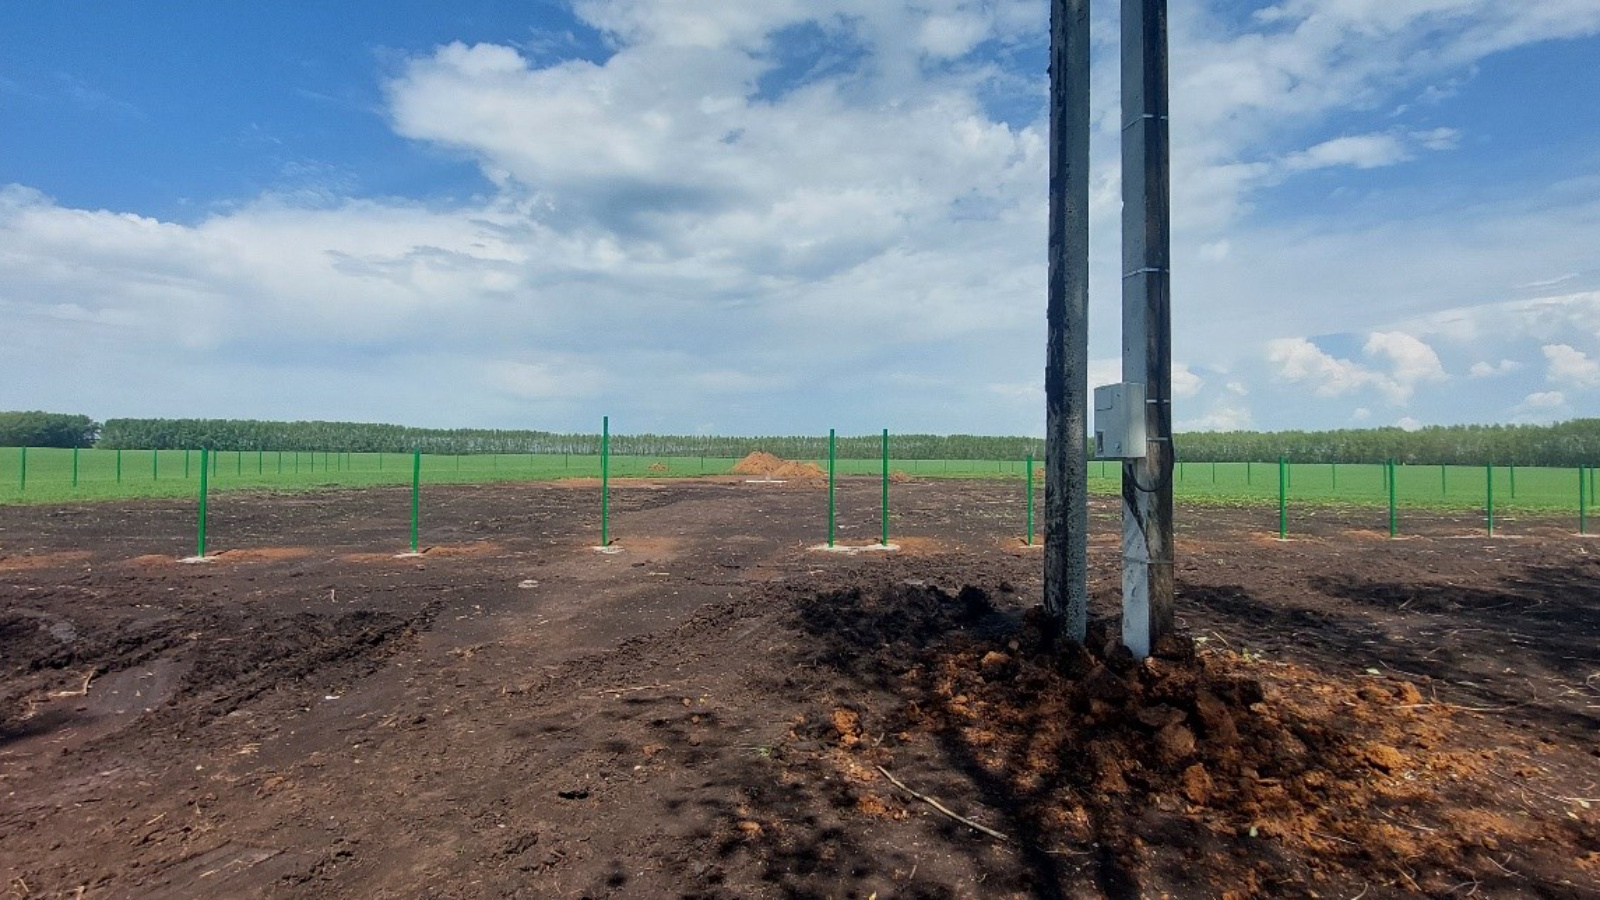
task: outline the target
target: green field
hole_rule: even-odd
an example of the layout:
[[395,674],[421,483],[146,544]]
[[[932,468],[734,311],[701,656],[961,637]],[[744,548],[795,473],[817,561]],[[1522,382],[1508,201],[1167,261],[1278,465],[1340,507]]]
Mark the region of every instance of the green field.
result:
[[[0,503],[53,503],[82,500],[191,496],[198,493],[201,451],[93,450],[0,448]],[[209,491],[289,490],[410,484],[413,462],[412,454],[269,451],[220,451],[210,455]],[[600,477],[601,458],[586,454],[516,454],[424,455],[420,458],[423,484],[473,483]],[[1290,504],[1384,506],[1389,501],[1384,466],[1373,464],[1297,464],[1283,469]],[[1277,503],[1280,473],[1278,463],[1189,463],[1180,463],[1173,474],[1175,494],[1181,499],[1234,503]],[[1395,503],[1404,508],[1483,509],[1488,498],[1490,470],[1478,466],[1401,466],[1396,469]],[[1494,505],[1497,509],[1576,514],[1579,506],[1579,470],[1572,468],[1498,467],[1493,470]],[[612,456],[609,470],[614,477],[666,477],[728,474],[736,459],[711,457]],[[918,477],[1024,479],[1025,461],[891,459],[891,469]],[[1089,465],[1090,489],[1099,494],[1115,494],[1120,488],[1119,465],[1096,460]],[[872,476],[881,473],[881,459],[838,459],[839,475]],[[1594,478],[1585,480],[1585,504],[1594,502]]]

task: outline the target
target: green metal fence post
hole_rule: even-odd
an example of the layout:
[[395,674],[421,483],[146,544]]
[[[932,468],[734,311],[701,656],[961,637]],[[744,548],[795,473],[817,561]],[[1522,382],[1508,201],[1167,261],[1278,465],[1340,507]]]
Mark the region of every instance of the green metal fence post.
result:
[[881,517],[882,525],[881,544],[886,547],[889,543],[889,485],[890,481],[889,456],[889,433],[887,428],[882,431],[882,508]]
[[1253,485],[1253,464],[1250,460],[1246,462],[1247,468],[1246,472],[1247,476],[1247,486]]
[[1336,493],[1338,489],[1337,482],[1337,463],[1330,463],[1331,490]]
[[604,416],[602,425],[601,458],[602,494],[601,502],[602,524],[602,546],[609,546],[609,499],[608,494],[609,472],[609,416]]
[[184,478],[187,480],[190,476],[190,451],[187,447],[184,451]]
[[1026,544],[1031,547],[1034,543],[1035,529],[1034,506],[1034,457],[1029,453],[1026,463]]
[[1279,540],[1286,540],[1287,534],[1287,500],[1288,478],[1288,465],[1286,457],[1280,455],[1279,466]]
[[159,481],[159,449],[152,449],[152,481]]
[[283,451],[281,450],[276,451],[277,461],[277,474],[282,475],[283,473]]
[[208,474],[209,470],[208,462],[209,449],[202,447],[197,528],[197,557],[204,558],[206,547]]
[[74,489],[78,486],[79,478],[79,448],[75,447],[72,450],[72,470],[71,485]]
[[115,452],[116,466],[116,481],[119,485],[122,480],[122,451],[119,447]]
[[411,514],[410,549],[412,553],[418,553],[419,511],[420,479],[421,459],[420,449],[414,450]]
[[835,543],[835,515],[836,511],[835,492],[836,436],[835,430],[830,428],[828,448],[828,477],[829,481],[828,494],[828,533],[827,546],[831,548]]
[[1396,508],[1397,486],[1397,471],[1395,463],[1392,459],[1387,463],[1388,484],[1389,533],[1391,538],[1397,537],[1397,519]]
[[25,492],[26,484],[27,460],[27,446],[20,447],[20,463],[19,490]]
[[258,448],[258,475],[262,475],[264,472],[264,449],[259,447]]
[[1581,464],[1578,468],[1579,529],[1580,536],[1586,534],[1587,505],[1587,498],[1585,480],[1585,469]]
[[1440,472],[1441,498],[1447,497],[1447,469],[1446,465],[1442,464],[1440,466]]
[[1514,500],[1516,497],[1516,467],[1513,465],[1508,468],[1509,478],[1509,497]]
[[1494,533],[1493,464],[1486,465],[1486,523],[1488,536],[1492,537]]

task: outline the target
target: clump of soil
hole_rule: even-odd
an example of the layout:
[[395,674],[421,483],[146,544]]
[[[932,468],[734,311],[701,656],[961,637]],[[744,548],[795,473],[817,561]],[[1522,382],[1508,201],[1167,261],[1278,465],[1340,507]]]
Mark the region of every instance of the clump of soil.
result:
[[826,472],[814,463],[787,460],[765,451],[754,451],[735,464],[731,471],[736,474],[791,480],[818,480],[826,478]]
[[[986,592],[969,586],[957,593],[902,583],[875,595],[858,590],[833,593],[800,611],[810,627],[845,639],[822,661],[898,698],[898,705],[821,710],[796,731],[830,746],[826,758],[849,780],[862,769],[911,765],[935,747],[943,764],[978,785],[991,822],[1027,846],[1095,848],[1103,873],[1148,871],[1151,846],[1182,846],[1213,884],[1252,884],[1252,890],[1270,892],[1344,879],[1371,868],[1407,873],[1401,883],[1421,892],[1443,890],[1490,868],[1486,848],[1532,840],[1583,844],[1575,826],[1552,824],[1534,828],[1499,816],[1493,824],[1457,816],[1478,804],[1452,794],[1485,775],[1485,756],[1445,750],[1454,731],[1449,708],[1424,702],[1413,683],[1388,679],[1331,679],[1299,667],[1203,649],[1187,638],[1163,638],[1150,659],[1136,662],[1104,622],[1092,625],[1088,646],[1051,646],[1038,607],[1017,616],[994,605]],[[868,778],[859,791],[884,793],[888,786]]]

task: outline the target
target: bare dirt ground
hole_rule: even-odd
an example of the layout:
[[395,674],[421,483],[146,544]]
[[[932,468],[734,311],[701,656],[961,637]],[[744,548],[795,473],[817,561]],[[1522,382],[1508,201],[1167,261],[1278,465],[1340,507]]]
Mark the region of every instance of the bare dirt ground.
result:
[[[1299,513],[1293,541],[1276,542],[1272,509],[1180,508],[1178,574],[1183,635],[1142,665],[1108,648],[1118,601],[1116,508],[1097,503],[1091,539],[1096,622],[1089,652],[1051,651],[1038,634],[1041,554],[1021,545],[1021,486],[991,481],[896,484],[892,552],[821,553],[826,495],[814,485],[715,480],[622,483],[613,496],[614,554],[599,554],[596,485],[437,487],[425,492],[423,556],[403,559],[409,499],[404,490],[216,497],[212,509],[213,563],[177,563],[192,546],[193,506],[159,501],[0,511],[0,889],[21,897],[899,897],[1600,896],[1600,548],[1560,521],[1501,520],[1494,540],[1472,518],[1406,518],[1407,538],[1387,540],[1379,511]],[[842,487],[840,543],[870,545],[878,535],[875,481]]]

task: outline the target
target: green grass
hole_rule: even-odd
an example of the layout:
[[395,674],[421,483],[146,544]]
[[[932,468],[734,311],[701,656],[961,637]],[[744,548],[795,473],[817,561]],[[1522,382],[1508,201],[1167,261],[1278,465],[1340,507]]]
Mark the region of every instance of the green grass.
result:
[[[33,448],[26,452],[26,483],[19,448],[0,448],[0,504],[195,496],[199,488],[200,451],[81,450],[73,450]],[[222,451],[212,455],[209,490],[292,490],[410,484],[412,469],[411,454]],[[425,484],[545,480],[600,476],[600,458],[588,455],[536,454],[486,454],[461,456],[423,455],[421,475]],[[1277,503],[1279,470],[1276,463],[1216,463],[1181,462],[1173,473],[1175,495],[1182,500],[1232,504]],[[1383,465],[1299,464],[1287,467],[1290,505],[1344,505],[1382,507],[1389,501]],[[1479,467],[1398,466],[1395,503],[1402,508],[1483,509],[1486,501],[1487,470]],[[1576,513],[1579,501],[1577,469],[1495,468],[1494,493],[1496,510]],[[613,456],[610,471],[614,477],[665,477],[727,474],[736,461],[730,458]],[[923,478],[988,478],[1022,481],[1027,464],[1022,461],[962,460],[891,460],[890,469]],[[1104,495],[1120,492],[1120,465],[1112,460],[1089,463],[1090,491]],[[878,476],[883,463],[876,459],[839,459],[835,471],[846,476]],[[1592,505],[1595,487],[1591,478],[1587,488]]]
[[[26,452],[26,473],[19,448],[0,448],[0,504],[195,496],[199,490],[201,452],[122,450],[119,475],[117,450],[80,450],[74,476],[73,450],[32,448]],[[220,451],[212,455],[207,489],[214,493],[241,490],[297,490],[411,484],[413,459],[411,454]],[[457,456],[423,455],[420,475],[424,484],[471,483],[544,480],[601,476],[601,462],[598,456],[552,454],[488,454]],[[612,477],[712,475],[727,473],[736,460],[708,458],[616,456],[609,463]]]

